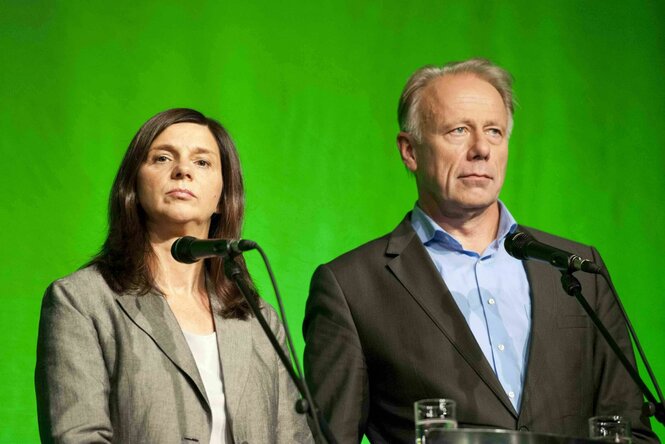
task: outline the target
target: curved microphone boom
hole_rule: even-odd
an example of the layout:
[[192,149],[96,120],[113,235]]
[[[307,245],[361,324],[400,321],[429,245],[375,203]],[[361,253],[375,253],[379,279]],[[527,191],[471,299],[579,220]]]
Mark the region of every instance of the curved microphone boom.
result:
[[256,243],[250,240],[199,239],[189,236],[185,236],[176,240],[172,245],[171,250],[171,254],[176,261],[189,264],[196,262],[201,259],[218,256],[227,257],[232,257],[257,247]]
[[524,232],[517,231],[507,236],[504,243],[506,251],[512,256],[518,259],[523,260],[533,259],[546,262],[564,271],[582,271],[590,273],[598,274],[602,272],[602,267],[591,261],[549,245],[539,242],[530,235]]

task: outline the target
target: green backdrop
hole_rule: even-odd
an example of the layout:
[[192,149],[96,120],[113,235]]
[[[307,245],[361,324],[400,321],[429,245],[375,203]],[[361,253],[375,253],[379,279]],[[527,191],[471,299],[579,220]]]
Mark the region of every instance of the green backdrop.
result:
[[[415,202],[415,185],[401,164],[395,147],[397,98],[406,79],[419,65],[479,56],[491,58],[513,72],[518,103],[508,176],[502,197],[519,222],[595,245],[602,253],[657,374],[665,384],[664,314],[665,184],[665,1],[492,1],[474,2],[433,0],[228,2],[214,1],[111,2],[4,0],[0,6],[0,60],[1,226],[0,285],[2,338],[0,368],[0,442],[25,443],[38,441],[32,379],[40,299],[49,282],[76,269],[98,250],[105,233],[107,194],[123,152],[140,124],[158,111],[175,106],[194,107],[224,122],[239,146],[247,187],[246,237],[258,241],[270,255],[283,292],[298,349],[302,352],[301,324],[309,279],[316,265],[392,229]],[[274,301],[265,274],[254,252],[247,257],[267,301]],[[665,439],[665,429],[657,424],[656,431]]]

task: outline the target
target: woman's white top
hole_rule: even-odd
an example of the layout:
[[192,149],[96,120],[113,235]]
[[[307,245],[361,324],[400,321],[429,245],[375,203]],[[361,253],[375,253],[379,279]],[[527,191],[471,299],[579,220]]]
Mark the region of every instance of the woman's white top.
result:
[[221,374],[219,352],[217,344],[216,332],[206,335],[200,335],[183,331],[186,340],[193,355],[207,395],[212,411],[212,428],[210,444],[226,444],[226,426],[225,399]]

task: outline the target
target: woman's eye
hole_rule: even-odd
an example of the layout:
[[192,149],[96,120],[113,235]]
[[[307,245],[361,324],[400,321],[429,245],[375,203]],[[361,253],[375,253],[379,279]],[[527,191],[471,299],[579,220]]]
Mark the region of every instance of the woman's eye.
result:
[[194,161],[196,162],[194,163],[200,166],[205,167],[206,167],[211,165],[209,161],[201,159],[201,160]]
[[167,161],[170,159],[165,155],[159,155],[154,157],[154,161],[157,163],[162,163]]

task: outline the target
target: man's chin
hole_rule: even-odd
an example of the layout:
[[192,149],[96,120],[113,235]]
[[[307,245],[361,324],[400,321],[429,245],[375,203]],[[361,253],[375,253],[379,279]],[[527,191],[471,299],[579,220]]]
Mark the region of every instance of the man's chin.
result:
[[472,199],[460,201],[451,207],[454,208],[453,212],[456,212],[460,218],[475,217],[493,209],[497,204],[497,199]]

